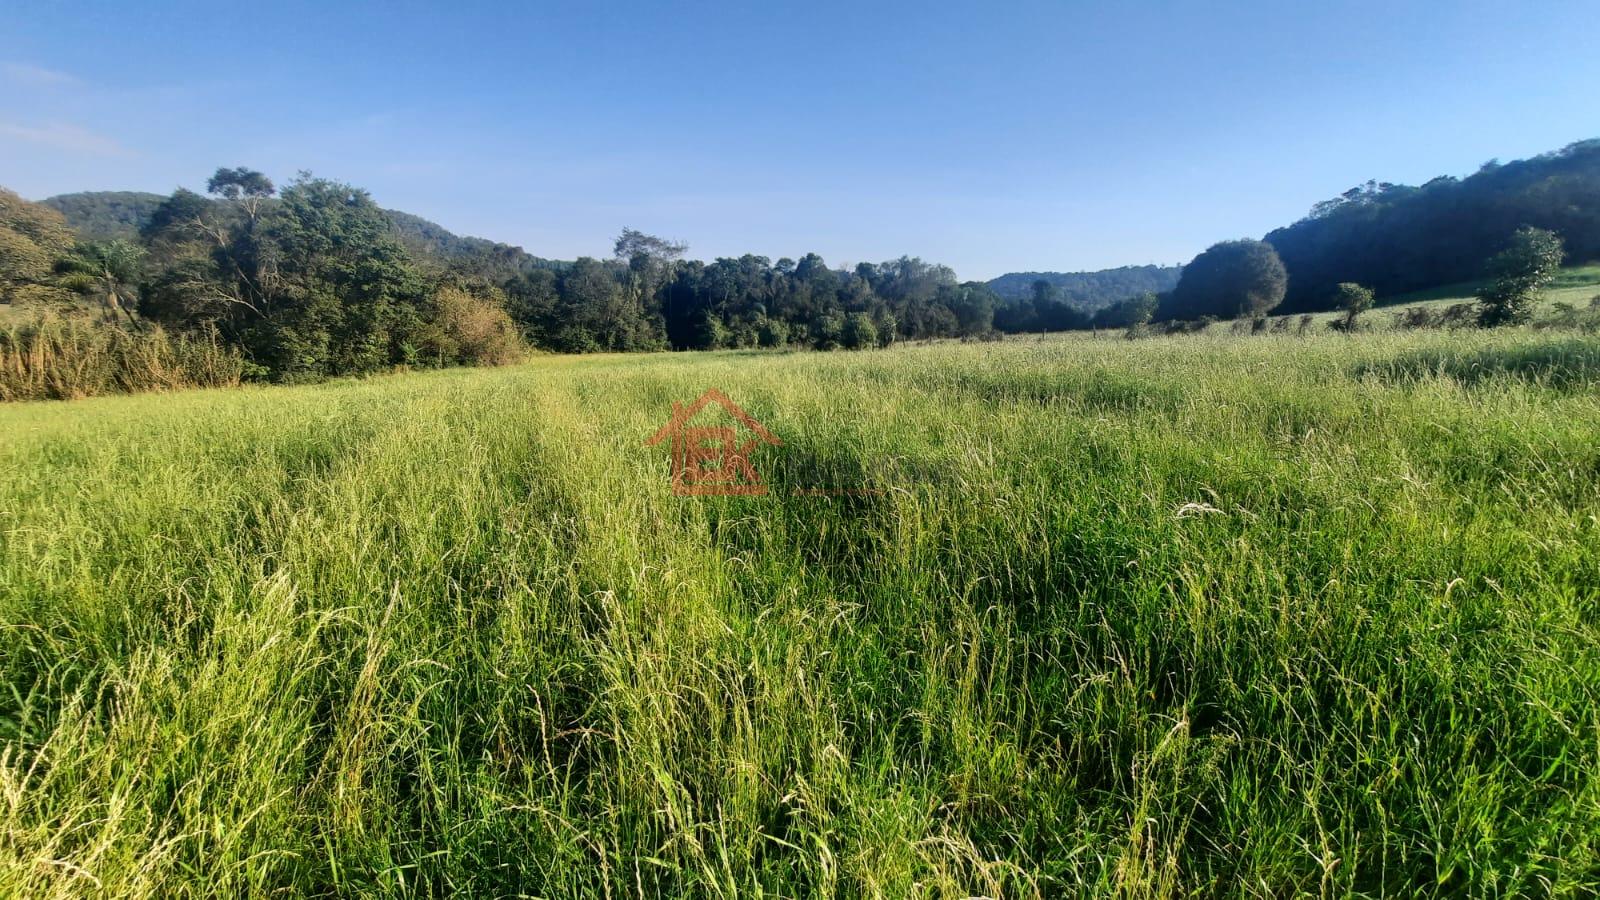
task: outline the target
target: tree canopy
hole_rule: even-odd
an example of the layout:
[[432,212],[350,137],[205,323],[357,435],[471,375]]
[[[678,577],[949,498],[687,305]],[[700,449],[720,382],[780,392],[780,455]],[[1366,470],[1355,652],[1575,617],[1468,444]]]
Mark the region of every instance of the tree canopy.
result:
[[1220,242],[1207,249],[1185,267],[1179,282],[1157,310],[1156,318],[1164,320],[1195,320],[1207,316],[1220,319],[1263,316],[1279,305],[1284,297],[1289,277],[1272,245],[1250,239]]
[[1305,219],[1267,234],[1265,239],[1276,248],[1291,277],[1282,312],[1334,309],[1338,283],[1361,283],[1383,296],[1478,279],[1486,275],[1485,264],[1520,226],[1531,226],[1551,231],[1563,238],[1569,255],[1581,261],[1600,259],[1600,140],[1588,140],[1539,157],[1502,164],[1492,161],[1467,178],[1438,177],[1420,186],[1370,182],[1316,205]]
[[359,187],[303,173],[283,187],[249,167],[220,167],[205,181],[207,195],[181,187],[166,197],[127,193],[62,195],[42,206],[0,189],[0,302],[87,306],[134,326],[136,318],[163,324],[171,333],[213,332],[269,378],[296,381],[403,366],[514,359],[521,345],[566,352],[762,347],[857,348],[930,338],[981,338],[997,333],[1099,328],[1140,330],[1148,318],[1195,321],[1339,307],[1349,328],[1378,295],[1490,275],[1482,297],[1483,322],[1517,321],[1567,249],[1580,262],[1600,258],[1600,141],[1588,141],[1528,160],[1487,166],[1466,179],[1440,178],[1418,187],[1371,181],[1315,206],[1309,216],[1260,240],[1216,243],[1183,268],[1140,266],[1089,273],[1012,273],[988,283],[961,281],[950,267],[909,255],[880,262],[832,266],[814,251],[773,259],[756,253],[696,261],[683,242],[624,227],[605,258],[546,260],[515,246],[459,235],[420,217],[381,208]]
[[1492,277],[1488,286],[1479,297],[1479,322],[1485,326],[1520,323],[1528,320],[1536,293],[1551,281],[1559,267],[1564,256],[1563,241],[1553,231],[1525,226],[1515,232],[1508,247],[1490,259],[1488,268]]

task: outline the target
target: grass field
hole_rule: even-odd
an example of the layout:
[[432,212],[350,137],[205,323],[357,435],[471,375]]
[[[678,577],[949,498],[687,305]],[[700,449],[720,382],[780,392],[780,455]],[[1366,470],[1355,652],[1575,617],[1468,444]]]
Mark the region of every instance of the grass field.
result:
[[[1413,308],[1424,308],[1436,314],[1454,305],[1462,303],[1476,305],[1477,295],[1485,286],[1480,282],[1464,282],[1424,291],[1378,298],[1377,306],[1364,315],[1364,322],[1370,327],[1380,330],[1395,328],[1397,315]],[[1547,316],[1561,302],[1583,310],[1600,299],[1600,263],[1565,267],[1542,293],[1541,298],[1533,307],[1534,316]],[[1312,314],[1319,325],[1342,317],[1337,311]]]
[[[1600,294],[1600,263],[1564,267],[1544,291],[1546,304],[1564,302],[1582,306]],[[1379,306],[1405,305],[1424,302],[1472,302],[1484,286],[1481,282],[1466,282],[1384,299]]]
[[[444,371],[302,387],[200,391],[0,407],[0,896],[624,896],[1593,896],[1600,888],[1600,338],[1550,332],[1428,332],[1365,335],[1069,339],[836,354],[731,353],[540,359],[514,369]],[[774,488],[766,497],[673,497],[666,447],[643,444],[672,410],[715,386],[783,440],[752,460]]]

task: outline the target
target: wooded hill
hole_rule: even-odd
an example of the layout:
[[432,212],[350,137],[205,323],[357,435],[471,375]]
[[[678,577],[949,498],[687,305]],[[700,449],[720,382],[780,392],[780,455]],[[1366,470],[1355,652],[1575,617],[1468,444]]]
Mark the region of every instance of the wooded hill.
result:
[[1128,298],[1149,292],[1162,293],[1176,286],[1182,271],[1182,266],[1141,265],[1088,272],[1029,272],[1009,273],[990,280],[987,285],[1004,301],[1016,301],[1034,297],[1037,282],[1044,282],[1057,292],[1061,300],[1086,312],[1092,312]]

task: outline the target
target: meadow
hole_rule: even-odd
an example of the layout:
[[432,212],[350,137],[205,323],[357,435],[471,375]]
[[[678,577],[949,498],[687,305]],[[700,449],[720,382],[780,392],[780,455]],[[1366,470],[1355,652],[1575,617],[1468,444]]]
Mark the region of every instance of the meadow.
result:
[[[589,897],[1592,896],[1600,889],[1600,336],[1529,329],[1332,334],[1072,338],[846,353],[734,352],[538,358],[510,369],[423,372],[289,388],[252,386],[5,406],[0,418],[0,896],[469,896]],[[783,442],[755,453],[769,496],[674,497],[666,448],[643,443],[672,412],[711,387],[722,390]]]

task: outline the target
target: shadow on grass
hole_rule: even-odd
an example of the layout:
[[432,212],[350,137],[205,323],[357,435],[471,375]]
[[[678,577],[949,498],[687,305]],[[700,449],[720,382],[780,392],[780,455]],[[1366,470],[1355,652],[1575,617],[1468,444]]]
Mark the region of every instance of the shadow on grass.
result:
[[1509,378],[1562,390],[1578,390],[1600,384],[1600,341],[1571,338],[1525,346],[1490,348],[1468,352],[1432,349],[1412,351],[1386,361],[1363,363],[1351,372],[1357,378],[1368,376],[1399,384],[1412,383],[1435,377],[1448,377],[1470,387],[1494,379]]
[[[1066,405],[1090,413],[1173,412],[1189,402],[1184,385],[1108,370],[1078,371],[1047,369],[1024,372],[951,371],[934,376],[930,387],[977,399],[987,404],[1011,403],[1050,406]],[[897,384],[901,379],[897,374],[887,371],[867,373],[885,385]]]

